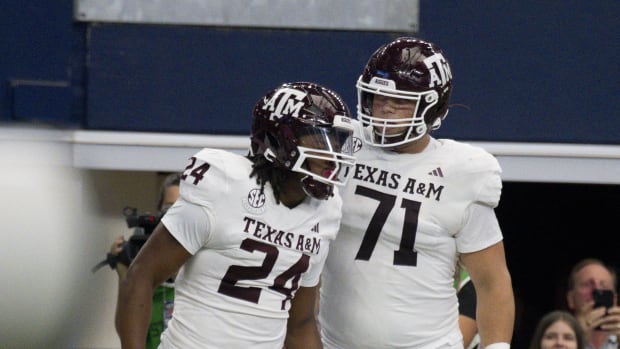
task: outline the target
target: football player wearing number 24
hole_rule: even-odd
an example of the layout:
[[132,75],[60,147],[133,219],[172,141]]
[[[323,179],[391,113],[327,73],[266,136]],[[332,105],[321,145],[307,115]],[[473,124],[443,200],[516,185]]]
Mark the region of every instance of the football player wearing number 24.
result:
[[353,128],[348,107],[336,93],[326,87],[310,82],[284,83],[265,95],[254,105],[250,152],[246,157],[221,150],[205,148],[191,157],[181,177],[180,197],[168,211],[129,267],[127,275],[120,285],[116,317],[116,325],[123,349],[143,348],[150,315],[151,296],[154,288],[177,271],[174,315],[162,335],[160,348],[267,349],[311,349],[322,348],[315,316],[315,308],[319,280],[330,245],[340,225],[342,202],[337,189],[347,181],[354,162],[351,152]]
[[401,37],[378,48],[371,56],[357,82],[358,99],[357,116],[359,123],[354,139],[356,162],[354,173],[343,190],[343,215],[341,229],[331,248],[322,278],[319,319],[325,348],[383,349],[388,348],[463,348],[463,340],[458,325],[458,302],[453,284],[456,264],[459,259],[468,271],[477,293],[477,319],[482,348],[503,349],[510,347],[514,321],[514,299],[510,275],[505,258],[502,233],[494,211],[499,202],[502,184],[500,165],[493,156],[481,148],[457,141],[431,137],[431,131],[437,129],[448,113],[452,84],[452,72],[443,51],[435,44],[412,37]]

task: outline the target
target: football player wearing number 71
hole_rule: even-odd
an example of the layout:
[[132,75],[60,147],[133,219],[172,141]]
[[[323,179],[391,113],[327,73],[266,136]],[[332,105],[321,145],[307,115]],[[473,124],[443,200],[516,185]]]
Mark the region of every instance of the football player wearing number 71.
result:
[[354,162],[351,154],[353,129],[348,107],[336,93],[320,85],[308,82],[284,83],[259,99],[254,108],[250,151],[247,157],[225,151],[206,148],[191,157],[181,177],[180,197],[165,215],[130,266],[126,278],[121,282],[117,304],[116,325],[123,349],[144,348],[153,289],[178,270],[173,317],[162,335],[160,348],[265,349],[282,348],[285,344],[287,349],[313,349],[322,348],[315,317],[315,305],[320,277],[331,240],[335,237],[340,223],[342,203],[337,186],[344,184]]
[[509,349],[514,323],[514,300],[510,275],[506,265],[502,234],[494,210],[499,202],[502,184],[500,166],[494,157],[483,149],[457,141],[432,137],[429,132],[438,128],[447,114],[452,87],[452,73],[447,59],[436,44],[410,37],[402,37],[382,46],[372,54],[357,82],[359,131],[354,137],[356,163],[354,172],[343,191],[343,215],[341,229],[331,248],[324,271],[320,297],[319,318],[325,349],[463,348],[463,340],[458,325],[458,305],[453,275],[459,259],[468,271],[477,293],[477,323],[481,339],[481,349]]

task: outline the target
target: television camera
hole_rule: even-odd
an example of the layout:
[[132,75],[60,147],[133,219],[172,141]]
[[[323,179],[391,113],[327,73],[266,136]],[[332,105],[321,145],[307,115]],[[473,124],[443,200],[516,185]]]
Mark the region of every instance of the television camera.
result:
[[93,273],[108,264],[112,269],[116,268],[117,262],[129,266],[131,262],[135,257],[163,216],[165,212],[163,211],[156,214],[151,214],[147,212],[142,214],[138,214],[138,209],[131,207],[124,207],[123,212],[128,228],[134,228],[133,232],[129,239],[121,245],[122,249],[118,255],[108,253],[105,260],[100,262],[91,269]]

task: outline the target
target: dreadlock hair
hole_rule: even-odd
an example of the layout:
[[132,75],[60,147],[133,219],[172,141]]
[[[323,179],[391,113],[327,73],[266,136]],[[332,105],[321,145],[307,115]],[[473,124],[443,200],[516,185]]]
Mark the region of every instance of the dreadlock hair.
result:
[[253,163],[252,167],[252,171],[249,176],[251,178],[256,176],[256,183],[261,186],[261,194],[264,194],[264,187],[267,182],[271,184],[276,203],[280,204],[280,197],[282,190],[282,186],[290,174],[289,171],[274,166],[273,163],[266,159],[263,154],[254,155],[248,154],[247,157]]

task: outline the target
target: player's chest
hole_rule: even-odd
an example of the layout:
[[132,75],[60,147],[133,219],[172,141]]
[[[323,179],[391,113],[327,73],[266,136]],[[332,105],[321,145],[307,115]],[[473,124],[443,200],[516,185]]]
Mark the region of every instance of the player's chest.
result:
[[445,176],[440,162],[422,161],[417,164],[407,163],[394,165],[384,161],[366,161],[362,159],[357,164],[354,173],[343,192],[343,225],[354,227],[358,230],[371,228],[383,232],[387,239],[400,239],[402,231],[418,232],[432,237],[444,234],[452,234],[461,222],[463,212],[471,200],[465,188],[454,183]]
[[211,248],[224,249],[235,249],[242,245],[247,239],[259,244],[246,242],[244,243],[259,246],[267,245],[282,249],[292,250],[312,255],[318,254],[323,244],[322,232],[336,229],[331,222],[325,221],[309,212],[305,215],[286,215],[286,210],[278,210],[274,211],[266,211],[262,214],[253,214],[249,212],[241,212],[229,215],[224,219],[220,217],[208,244]]

